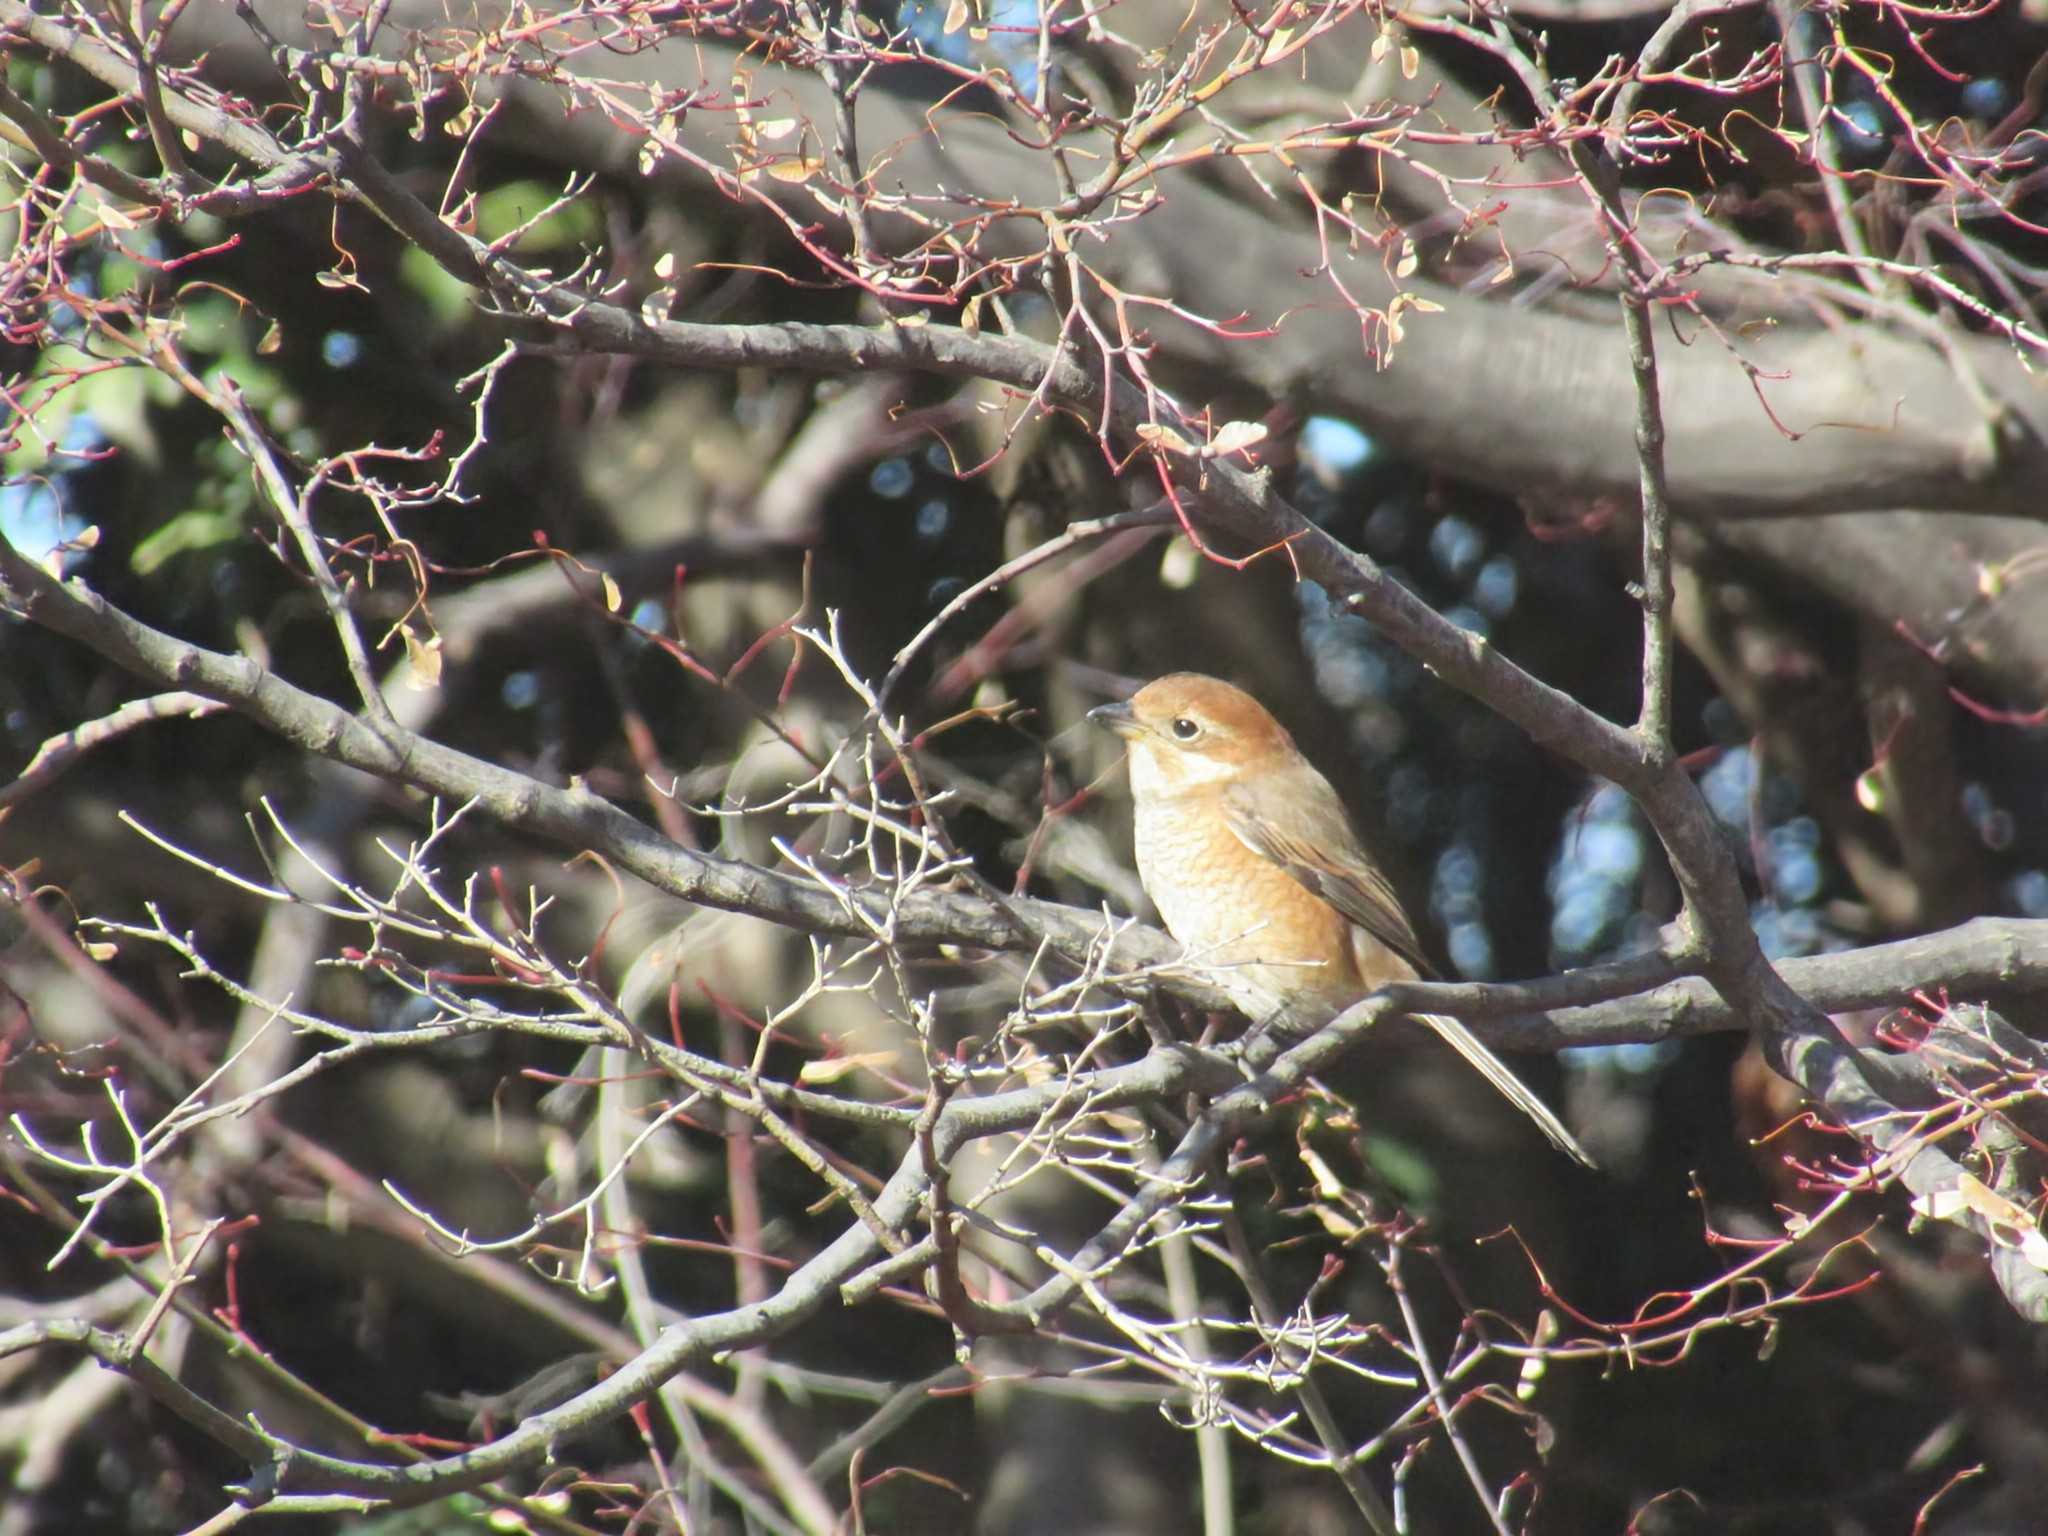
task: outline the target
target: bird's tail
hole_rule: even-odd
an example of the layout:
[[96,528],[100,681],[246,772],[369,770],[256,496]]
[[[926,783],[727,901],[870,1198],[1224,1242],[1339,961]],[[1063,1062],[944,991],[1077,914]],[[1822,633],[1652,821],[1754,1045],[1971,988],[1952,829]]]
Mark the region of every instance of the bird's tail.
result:
[[1590,1169],[1598,1166],[1547,1105],[1459,1021],[1446,1015],[1418,1014],[1413,1017],[1435,1031],[1449,1045],[1542,1130],[1554,1145]]

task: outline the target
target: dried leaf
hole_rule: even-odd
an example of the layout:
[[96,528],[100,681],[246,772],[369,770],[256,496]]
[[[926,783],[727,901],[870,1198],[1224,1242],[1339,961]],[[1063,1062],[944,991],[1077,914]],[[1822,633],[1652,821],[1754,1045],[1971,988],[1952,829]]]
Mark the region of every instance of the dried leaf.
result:
[[771,162],[765,168],[769,176],[784,183],[801,184],[825,168],[823,160],[812,156],[798,156]]
[[1298,1146],[1298,1156],[1315,1178],[1318,1195],[1324,1200],[1342,1201],[1348,1192],[1343,1182],[1314,1147],[1304,1142]]
[[439,635],[422,636],[408,624],[400,630],[408,656],[408,685],[418,691],[427,691],[440,686],[443,662],[442,640]]
[[1364,1230],[1362,1224],[1329,1206],[1318,1204],[1313,1209],[1314,1214],[1330,1236],[1343,1243],[1349,1243],[1356,1240]]
[[830,1084],[838,1082],[858,1070],[865,1068],[880,1069],[894,1065],[896,1058],[895,1051],[879,1051],[818,1059],[805,1063],[799,1071],[799,1081],[808,1084]]
[[1192,456],[1197,452],[1196,448],[1172,428],[1155,423],[1144,423],[1134,429],[1138,439],[1149,446],[1184,456]]
[[1992,1241],[1999,1246],[2019,1253],[2029,1264],[2048,1272],[2048,1236],[2044,1236],[2029,1210],[1993,1190],[1967,1172],[1959,1174],[1956,1188],[1917,1197],[1911,1207],[1922,1216],[1948,1220],[1966,1210],[1985,1220]]
[[1226,423],[1209,445],[1212,455],[1221,456],[1236,453],[1262,441],[1269,435],[1269,430],[1264,423],[1238,420]]
[[1910,1203],[1912,1208],[1918,1215],[1935,1220],[1951,1220],[1968,1208],[1968,1202],[1960,1190],[1942,1190],[1915,1197]]

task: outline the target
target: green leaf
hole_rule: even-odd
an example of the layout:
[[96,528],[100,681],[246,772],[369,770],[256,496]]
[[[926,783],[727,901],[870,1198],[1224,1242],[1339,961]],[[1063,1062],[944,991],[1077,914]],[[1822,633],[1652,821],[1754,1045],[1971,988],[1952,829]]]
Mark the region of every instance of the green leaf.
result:
[[242,537],[242,520],[232,513],[210,508],[194,508],[178,514],[138,542],[131,554],[129,564],[135,574],[146,577],[155,573],[178,555],[213,549]]
[[455,278],[422,249],[408,246],[401,255],[399,262],[399,280],[426,306],[437,329],[448,330],[462,323],[471,314],[477,290]]
[[[510,183],[486,192],[478,200],[475,214],[478,236],[492,242],[514,231],[555,202],[559,193],[543,182],[527,180]],[[512,248],[521,255],[530,255],[570,246],[596,242],[602,230],[597,208],[585,198],[560,206],[525,232]]]
[[144,464],[153,468],[161,463],[161,447],[150,420],[148,395],[150,368],[138,365],[100,373],[82,381],[74,393],[74,409],[88,414],[104,438],[132,454]]
[[0,460],[0,476],[10,480],[63,468],[67,461],[54,461],[48,445],[65,443],[76,418],[89,418],[100,440],[114,443],[154,466],[159,451],[144,410],[155,371],[139,364],[109,368],[64,342],[44,348],[15,395],[30,402],[30,430],[22,432],[19,446]]
[[182,302],[177,309],[182,328],[181,339],[188,352],[213,356],[248,351],[242,307],[220,292],[202,291]]
[[1401,1195],[1404,1203],[1423,1211],[1438,1210],[1442,1202],[1441,1182],[1436,1168],[1426,1155],[1410,1144],[1387,1135],[1369,1134],[1362,1138],[1362,1151],[1371,1168]]

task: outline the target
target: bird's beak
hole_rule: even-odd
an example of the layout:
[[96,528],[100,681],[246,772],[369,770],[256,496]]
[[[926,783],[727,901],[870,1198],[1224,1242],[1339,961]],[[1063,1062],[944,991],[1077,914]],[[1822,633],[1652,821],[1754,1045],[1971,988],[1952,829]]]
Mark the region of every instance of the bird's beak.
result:
[[1136,735],[1140,729],[1129,703],[1123,700],[1098,706],[1088,712],[1088,719],[1121,736],[1128,738]]

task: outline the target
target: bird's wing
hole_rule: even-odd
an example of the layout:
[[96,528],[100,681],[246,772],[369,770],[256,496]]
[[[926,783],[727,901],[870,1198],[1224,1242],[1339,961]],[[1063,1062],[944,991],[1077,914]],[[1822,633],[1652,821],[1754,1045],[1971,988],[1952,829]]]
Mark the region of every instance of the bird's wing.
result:
[[1334,907],[1409,965],[1420,979],[1433,973],[1395,892],[1383,873],[1362,853],[1329,783],[1309,768],[1299,784],[1276,782],[1294,776],[1283,772],[1255,782],[1230,785],[1222,797],[1230,830],[1251,851],[1285,869],[1294,879]]
[[[1248,849],[1281,867],[1411,966],[1419,979],[1431,973],[1412,928],[1388,880],[1362,853],[1329,783],[1308,768],[1297,783],[1275,782],[1288,776],[1283,772],[1253,785],[1237,784],[1224,791],[1223,802],[1231,831]],[[1429,1027],[1537,1126],[1551,1142],[1586,1167],[1598,1167],[1552,1110],[1458,1020],[1444,1015],[1417,1014],[1415,1019]]]

